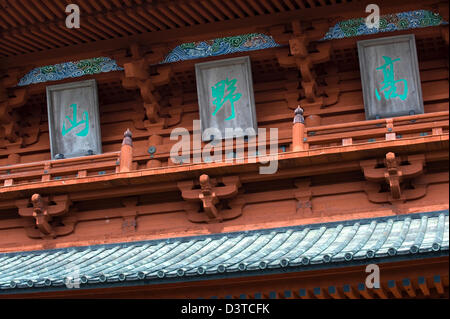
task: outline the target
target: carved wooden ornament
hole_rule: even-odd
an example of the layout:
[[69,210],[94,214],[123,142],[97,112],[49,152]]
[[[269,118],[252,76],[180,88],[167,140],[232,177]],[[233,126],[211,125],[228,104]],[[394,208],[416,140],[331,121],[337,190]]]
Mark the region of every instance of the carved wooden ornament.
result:
[[205,174],[200,176],[197,188],[192,180],[178,183],[178,187],[182,193],[182,197],[186,200],[185,206],[185,210],[190,221],[198,223],[202,222],[211,223],[215,223],[239,217],[242,213],[242,209],[245,203],[244,199],[239,198],[238,194],[240,185],[238,176],[223,177],[220,181],[216,179],[212,178]]
[[[68,214],[71,203],[71,201],[68,195],[53,196],[47,197],[43,197],[39,194],[34,194],[31,198],[31,200],[25,199],[16,201],[16,205],[18,209],[19,215],[25,218],[25,228],[28,236],[32,238],[54,238],[72,233],[77,221],[76,217]],[[55,217],[60,217],[59,223],[55,223]],[[34,219],[34,223],[30,222]]]

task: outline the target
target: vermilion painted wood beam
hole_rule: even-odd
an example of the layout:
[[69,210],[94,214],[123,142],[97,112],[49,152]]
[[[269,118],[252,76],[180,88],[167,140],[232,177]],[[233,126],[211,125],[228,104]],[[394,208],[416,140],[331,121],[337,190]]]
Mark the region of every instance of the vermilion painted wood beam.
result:
[[313,0],[305,0],[310,6],[312,8],[316,7],[316,6]]
[[221,21],[225,20],[225,18],[223,14],[220,10],[219,8],[219,10],[215,8],[207,1],[201,1],[202,5],[214,15],[217,19]]
[[127,34],[127,32],[113,22],[109,21],[106,17],[102,17],[98,19],[100,23],[102,23],[108,27],[113,30],[120,35],[123,36]]
[[97,1],[82,0],[84,1],[88,1],[91,6],[94,7],[95,10],[98,11],[102,11],[102,7],[99,5]]
[[147,28],[152,31],[156,31],[158,29],[152,25],[154,24],[152,24],[147,21],[145,21],[145,18],[144,18],[137,13],[138,12],[132,9],[127,9],[126,14],[131,17],[139,23],[146,28]]
[[396,298],[402,298],[402,294],[397,285],[395,280],[389,280],[388,283],[388,288],[394,296]]
[[[27,25],[27,23],[20,12],[19,13],[16,6],[17,4],[13,2],[11,2],[9,6],[3,9],[17,21],[22,25]],[[30,22],[32,23],[35,21],[31,20]]]
[[113,9],[112,8],[111,3],[110,5],[110,0],[100,0],[100,1],[104,7],[105,7],[109,10]]
[[85,10],[87,13],[92,14],[94,11],[87,1],[86,0],[82,0],[78,2],[80,7],[80,11]]
[[245,13],[235,4],[231,2],[229,2],[228,5],[229,8],[236,14],[241,18],[244,18],[245,17]]
[[52,31],[69,40],[76,45],[83,41],[88,42],[92,41],[91,40],[91,39],[80,32],[76,32],[76,31],[72,29],[71,31],[67,32],[63,32],[63,28],[61,25],[57,26],[53,25],[50,25],[49,28]]
[[291,1],[289,0],[283,0],[283,3],[291,10],[295,10],[295,8]]
[[358,292],[350,285],[348,284],[346,285],[344,285],[343,290],[344,293],[348,298],[353,299],[360,299]]
[[[12,42],[17,43],[29,50],[32,51],[36,49],[37,48],[42,50],[43,48],[44,50],[44,46],[27,38],[26,37],[19,34],[14,34],[14,37],[12,37],[5,35],[5,39],[7,39]],[[17,41],[20,40],[19,42]]]
[[2,52],[9,52],[9,54],[14,54],[12,55],[18,54],[17,51],[4,43],[3,43],[1,39],[0,40],[0,48],[2,48]]
[[135,34],[137,29],[134,25],[134,24],[128,22],[126,18],[123,14],[117,13],[119,14],[113,15],[109,15],[108,13],[107,17],[113,24],[117,24],[129,33],[131,34]]
[[372,291],[382,299],[388,299],[388,298],[384,289],[381,284],[380,287],[381,288],[373,288]]
[[175,29],[176,27],[176,25],[159,12],[156,10],[152,8],[150,8],[149,7],[148,12],[159,20],[166,25],[171,28]]
[[117,6],[116,7],[120,8],[122,6],[119,0],[110,0],[114,2],[113,3]]
[[433,280],[434,286],[439,294],[443,294],[444,292],[444,288],[441,276],[439,275],[435,275],[433,278]]
[[103,31],[103,36],[106,38],[111,37],[115,37],[120,33],[113,32],[115,31],[110,28],[109,28],[103,24],[94,19],[95,18],[88,17],[88,23],[92,25],[93,27],[98,29],[101,31]]
[[[4,39],[8,41],[5,44],[16,52],[16,54],[21,54],[17,52],[19,52],[26,53],[24,52],[29,52],[29,49],[25,49],[27,48],[23,46],[23,43],[17,43],[17,40],[12,37],[4,35]],[[0,41],[2,40],[1,38]]]
[[406,278],[402,280],[402,284],[405,290],[410,297],[416,297],[416,289],[413,285],[410,279],[408,278]]
[[165,26],[154,17],[149,14],[148,12],[141,8],[136,8],[137,12],[146,19],[153,25],[161,30],[164,30],[168,28]]
[[4,28],[5,29],[9,28],[8,27],[6,23],[6,22],[1,19],[0,20],[0,26]]
[[[143,33],[147,32],[147,29],[141,25],[136,21],[131,18],[126,12],[118,12],[116,15],[125,23],[126,23],[133,28],[141,33]],[[137,33],[134,31],[133,29],[133,33]]]
[[187,5],[185,4],[179,4],[180,7],[190,15],[199,23],[201,24],[205,22],[206,20],[201,17],[193,10]]
[[41,13],[47,17],[47,19],[52,20],[54,20],[55,17],[48,8],[46,8],[42,1],[34,1],[33,3],[39,11]]
[[328,289],[328,295],[329,295],[334,299],[345,299],[345,297],[341,294],[336,286],[329,286]]
[[[44,41],[41,40],[40,44],[41,43],[49,43],[54,45],[57,47],[58,47],[62,46],[60,41],[54,39],[49,35],[45,33],[41,30],[34,27],[32,28],[30,28],[30,33],[36,35],[40,36]],[[31,39],[28,41],[34,41],[34,43],[35,43],[39,42],[34,40],[36,39]],[[20,35],[15,35],[18,37],[20,37]],[[46,47],[44,46],[43,46],[44,48]]]
[[22,5],[17,6],[18,11],[26,17],[32,24],[36,21],[26,12],[25,7],[29,10],[34,18],[36,18],[39,22],[43,22],[46,20],[45,19],[41,13],[35,6],[36,1],[28,1],[25,5],[21,6]]
[[359,294],[365,298],[366,299],[372,299],[374,298],[371,292],[369,292],[369,290],[364,283],[359,283],[358,286],[358,290]]
[[[229,19],[233,19],[234,18],[234,14],[219,0],[213,0],[213,2]],[[231,4],[229,3],[231,2],[227,2],[227,5]]]
[[418,285],[424,296],[429,296],[430,294],[430,292],[427,283],[426,278],[421,276],[421,277],[418,278]]
[[46,6],[56,17],[61,18],[65,15],[65,12],[58,9],[51,0],[41,0]]
[[76,29],[76,30],[85,35],[96,40],[101,40],[102,33],[97,29],[85,23],[83,28]]
[[5,21],[11,25],[11,26],[16,27],[18,26],[16,22],[5,12],[1,10],[0,11],[0,15]]
[[196,2],[192,2],[191,5],[194,9],[196,9],[199,14],[208,21],[210,22],[214,22],[214,18],[202,7],[197,3]]
[[170,10],[163,7],[160,7],[159,10],[168,17],[168,18],[181,27],[185,26],[186,24],[172,12]]
[[254,10],[255,9],[259,14],[263,15],[264,13],[264,11],[260,6],[255,0],[248,0],[248,1]]
[[180,18],[186,22],[190,25],[195,25],[196,23],[196,22],[193,18],[182,11],[182,9],[177,6],[173,5],[170,5],[169,8],[172,11]]
[[281,12],[286,11],[282,4],[281,3],[282,0],[272,0],[272,2]]
[[60,35],[59,33],[51,31],[49,28],[42,27],[41,29],[40,27],[41,32],[42,32],[54,38],[62,43],[66,45],[70,45],[76,42],[72,41],[71,41]]
[[254,12],[247,5],[243,0],[236,0],[237,4],[247,13],[250,17],[255,16]]

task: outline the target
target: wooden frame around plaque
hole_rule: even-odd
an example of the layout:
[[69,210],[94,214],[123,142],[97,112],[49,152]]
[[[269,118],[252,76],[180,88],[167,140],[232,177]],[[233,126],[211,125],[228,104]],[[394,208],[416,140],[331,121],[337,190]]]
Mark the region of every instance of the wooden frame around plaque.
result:
[[100,119],[96,80],[90,80],[47,86],[47,102],[49,129],[51,153],[52,159],[70,158],[98,154],[102,154],[101,141]]
[[[216,127],[222,133],[222,139],[225,138],[225,128],[241,128],[244,132],[251,127],[256,135],[257,129],[257,125],[250,56],[233,58],[195,64],[199,110],[201,122],[201,128],[202,134],[206,128]],[[204,137],[203,140],[211,140],[211,137]]]
[[415,38],[413,34],[394,36],[367,40],[357,42],[358,51],[366,119],[374,119],[419,114],[424,113],[420,76],[419,71]]

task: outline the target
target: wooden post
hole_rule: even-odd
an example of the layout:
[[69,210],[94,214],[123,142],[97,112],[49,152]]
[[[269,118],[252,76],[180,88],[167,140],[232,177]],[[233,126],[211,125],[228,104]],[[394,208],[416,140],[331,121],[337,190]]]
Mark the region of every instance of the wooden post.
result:
[[353,142],[352,138],[346,138],[342,139],[342,144],[343,146],[352,145],[353,143]]
[[443,133],[443,131],[442,126],[441,128],[437,122],[433,122],[432,133],[432,135],[442,135]]
[[158,135],[151,135],[148,140],[148,150],[147,150],[150,155],[150,160],[146,163],[146,167],[148,168],[161,167],[162,165],[161,161],[159,160],[153,159],[154,155],[158,150],[157,148],[161,145],[163,144],[163,140],[162,136]]
[[124,137],[121,149],[120,156],[120,165],[119,172],[128,172],[132,170],[133,153],[132,140],[132,134],[131,132],[128,128],[124,134]]
[[295,111],[295,116],[293,121],[292,140],[292,149],[294,152],[297,151],[303,151],[304,149],[304,139],[305,127],[303,114],[303,110],[299,105]]
[[2,186],[12,186],[14,181],[12,180],[14,179],[5,179],[4,181],[4,185]]
[[50,175],[51,164],[50,162],[46,162],[44,165],[44,170],[41,178],[41,182],[47,182],[51,180],[51,173]]
[[394,131],[394,123],[392,118],[387,118],[386,121],[386,129],[387,131],[385,135],[385,140],[395,140],[396,138],[396,134]]

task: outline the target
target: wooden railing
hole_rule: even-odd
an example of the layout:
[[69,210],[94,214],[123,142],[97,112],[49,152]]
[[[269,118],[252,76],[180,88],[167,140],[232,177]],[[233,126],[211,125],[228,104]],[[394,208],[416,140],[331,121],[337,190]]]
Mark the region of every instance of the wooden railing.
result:
[[119,172],[119,160],[120,152],[112,152],[98,155],[94,155],[86,157],[54,160],[12,165],[0,167],[0,186],[10,186],[33,182],[45,182],[53,180],[57,180],[71,178],[80,178],[95,175],[101,175],[111,173]]
[[[309,127],[305,127],[301,109],[297,109],[292,132],[292,151],[304,151],[310,149],[351,145],[356,145],[364,143],[387,141],[411,137],[417,137],[431,135],[440,135],[449,131],[449,112],[447,111],[400,117]],[[124,136],[121,151],[83,157],[21,164],[17,164],[0,167],[0,186],[10,186],[36,182],[47,182],[52,180],[71,179],[126,172],[137,168],[138,157],[133,153],[131,133],[128,129]],[[169,159],[168,166],[173,165]]]
[[338,146],[355,145],[365,143],[387,141],[411,137],[417,137],[431,135],[439,135],[444,133],[448,133],[449,125],[449,111],[438,112],[423,114],[382,119],[362,121],[338,124],[309,127],[305,127],[301,112],[297,111],[292,132],[293,150],[298,151],[318,148]]
[[128,129],[124,134],[121,150],[117,152],[110,152],[102,154],[83,157],[55,160],[44,161],[29,163],[11,165],[0,167],[0,186],[11,186],[34,182],[47,182],[53,180],[62,180],[72,178],[80,178],[124,172],[129,172],[133,165],[133,161],[131,132]]

